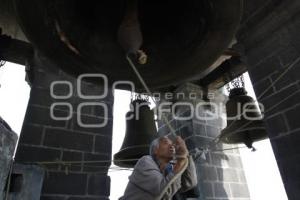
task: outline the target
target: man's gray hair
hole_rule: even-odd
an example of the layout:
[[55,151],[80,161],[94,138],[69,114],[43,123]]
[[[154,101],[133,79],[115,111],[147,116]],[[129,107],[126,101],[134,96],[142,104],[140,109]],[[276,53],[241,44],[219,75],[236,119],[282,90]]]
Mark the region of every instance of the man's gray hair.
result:
[[150,157],[151,155],[154,159],[155,157],[154,152],[156,148],[158,148],[160,140],[162,137],[159,137],[155,139],[151,142],[149,151]]

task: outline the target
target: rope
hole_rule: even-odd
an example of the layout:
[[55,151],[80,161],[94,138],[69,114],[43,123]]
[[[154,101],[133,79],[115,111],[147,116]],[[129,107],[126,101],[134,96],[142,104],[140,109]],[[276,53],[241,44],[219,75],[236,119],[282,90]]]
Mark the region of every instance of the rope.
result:
[[[158,105],[158,104],[155,99],[154,99],[152,94],[149,88],[141,75],[132,61],[128,55],[127,54],[126,58],[129,64],[135,73],[141,83],[146,91],[149,95],[157,107]],[[171,134],[176,137],[176,135],[175,131],[165,116],[163,112],[162,115],[163,120],[166,124],[170,130],[172,132],[167,135],[167,136]],[[219,137],[220,139],[221,134],[215,138],[213,139],[208,147],[206,147],[206,150],[202,150],[203,152],[206,151],[210,151],[208,150],[213,144],[214,146],[220,142]],[[240,77],[242,84],[243,85],[244,85],[244,81],[243,76]],[[236,120],[231,124],[232,125]],[[224,151],[222,150],[217,150],[220,151]],[[223,150],[226,151],[226,149]]]
[[[139,80],[148,94],[149,94],[152,100],[155,104],[157,107],[158,105],[158,104],[154,98],[149,88],[145,82],[143,78],[132,61],[128,55],[126,57],[127,61],[128,59],[129,64],[137,76]],[[220,141],[219,139],[221,135],[220,133],[219,135],[215,137],[205,149],[202,149],[202,152],[208,152],[211,150],[209,150],[212,146],[216,146]],[[171,134],[176,137],[176,135],[175,131],[163,113],[162,112],[162,117],[164,122],[165,122],[169,129],[170,129],[171,133],[167,135],[167,136]],[[300,59],[300,57],[297,59],[291,64],[292,65],[288,67],[283,74],[287,73]],[[242,84],[240,85],[244,86],[244,77],[240,75],[239,80],[240,80]],[[214,150],[217,151],[224,151],[233,149],[237,149],[235,148],[230,148],[232,149]],[[251,121],[247,123],[244,126],[239,128],[239,130],[244,127],[250,124],[251,122]],[[268,91],[271,87],[268,87],[263,93],[263,94]],[[279,79],[283,77],[283,75],[281,75],[274,83],[278,81]],[[234,120],[231,124],[230,126],[231,126],[238,120]]]
[[[137,76],[144,88],[150,96],[152,100],[156,105],[157,106],[158,104],[154,98],[153,97],[151,92],[149,88],[142,77],[134,64],[127,54],[127,56],[126,57],[131,67]],[[169,129],[170,129],[171,133],[167,135],[167,136],[171,134],[174,136],[176,136],[175,130],[173,128],[163,113],[162,112],[162,117],[164,122],[165,122]],[[294,61],[274,82],[275,83],[281,79],[285,73],[286,74],[300,59],[300,57]],[[207,149],[211,148],[211,147],[216,145],[220,142],[219,137],[220,139],[221,134],[219,135],[211,141],[210,145],[208,145]],[[272,86],[269,86],[262,94],[262,95],[266,93],[268,90],[272,88]],[[250,124],[251,122],[251,121],[247,123],[244,126],[239,128],[239,130],[244,127]],[[244,84],[243,76],[240,77],[242,78],[240,78],[243,84],[242,85]],[[234,120],[229,127],[233,125],[237,120]],[[240,115],[242,115],[241,113]]]
[[[113,160],[100,160],[98,161],[52,161],[36,162],[36,163],[44,165],[53,164],[59,164],[64,165],[71,164],[75,164],[104,163],[109,163],[113,161],[115,161]],[[153,98],[153,97],[152,93],[147,85],[141,75],[132,61],[128,55],[127,54],[126,59],[127,59],[129,64],[135,73],[139,80],[150,97],[155,104],[157,107],[158,105],[157,101]],[[226,149],[221,149],[213,150],[209,148],[213,145],[211,144],[205,150],[202,148],[198,148],[203,152],[217,152],[230,150],[235,149],[246,148],[246,146],[244,147],[238,147]],[[300,60],[300,56],[285,70],[283,74],[280,75],[277,80],[274,81],[275,84],[285,74]],[[172,132],[168,135],[172,134],[176,136],[175,130],[174,129],[169,122],[166,117],[162,112],[162,115],[163,119],[170,130]],[[220,135],[219,135],[211,141],[215,146],[217,144],[221,141],[216,141],[219,139]],[[120,160],[115,160],[116,161],[135,161],[139,159],[122,159]],[[251,121],[245,124],[233,133],[237,132],[243,128],[251,123]],[[268,87],[262,94],[266,93],[272,87]],[[235,120],[231,125],[236,121],[238,120]],[[247,129],[246,129],[244,130],[249,130]]]
[[[154,98],[151,91],[150,90],[143,78],[132,61],[128,55],[126,55],[126,58],[129,64],[135,73],[139,80],[150,97],[155,104],[157,107],[158,105],[158,104],[156,100]],[[171,131],[170,135],[171,133],[175,138],[176,136],[176,135],[175,131],[169,122],[163,112],[162,115],[163,120],[166,124],[170,130]],[[167,137],[169,135],[168,133]]]
[[[300,57],[299,57],[293,61],[284,71],[283,73],[279,75],[275,81],[274,80],[273,84],[266,88],[257,99],[260,100],[264,94],[270,90],[276,82],[277,82],[290,70],[300,61]],[[226,128],[228,128],[232,126],[236,121],[237,123],[237,120],[234,120],[230,125],[230,126]],[[250,124],[253,121],[251,121],[247,123],[243,126],[244,127]],[[242,127],[241,127],[237,130],[240,130]],[[221,133],[220,135],[217,137],[220,137]],[[272,110],[274,107],[273,105]],[[281,101],[280,103],[282,103]]]
[[[121,160],[104,160],[86,161],[49,161],[31,162],[25,162],[25,164],[32,164],[47,165],[58,164],[66,166],[82,166],[78,164],[92,164],[105,163],[109,163],[115,161],[136,161],[140,159],[123,159]],[[234,149],[238,149],[245,148],[247,147],[245,146],[241,147],[238,147],[223,149],[210,150],[207,152],[217,152],[226,151]],[[122,170],[128,170],[131,168],[126,168],[116,167],[112,166],[114,167],[109,167],[109,169]],[[105,168],[105,169],[108,167],[104,166],[86,165],[86,167],[90,167]],[[197,154],[197,152],[195,153],[190,153],[190,155],[191,155]]]
[[168,191],[173,183],[179,178],[180,178],[183,173],[187,168],[189,163],[189,162],[188,158],[187,161],[185,163],[184,167],[172,178],[162,191],[159,196],[154,199],[157,200],[162,200],[162,199],[164,196]]
[[32,162],[26,162],[26,164],[32,164],[36,163],[44,165],[55,164],[60,164],[64,165],[69,164],[82,164],[99,163],[110,163],[114,161],[120,161],[118,162],[127,161],[136,161],[140,159],[119,159],[117,160],[104,160],[88,161],[48,161]]
[[[300,91],[297,91],[293,93],[292,94],[285,98],[281,101],[277,103],[277,104],[273,106],[269,109],[264,112],[267,113],[279,105],[293,96],[299,92]],[[238,129],[231,133],[232,134],[236,133],[242,130],[243,130],[244,127],[245,127],[252,123],[254,121],[250,121],[244,124],[244,125],[238,128]],[[250,130],[254,128],[261,128],[259,127],[251,127],[253,128],[245,129],[244,130]],[[236,121],[235,119],[234,123]]]
[[[273,84],[268,87],[267,88],[267,89],[262,92],[262,94],[256,99],[260,100],[264,94],[270,90],[273,86],[276,83],[290,70],[300,61],[300,57],[298,57],[285,69],[283,73],[279,75],[275,81],[274,80]],[[296,91],[279,102],[271,107],[271,108],[265,111],[265,113],[267,113],[272,110],[279,105],[293,96],[299,92],[300,91]],[[231,133],[233,134],[239,132],[243,128],[247,126],[254,121],[249,121],[235,131]],[[234,120],[228,128],[234,124],[237,120]],[[221,133],[219,136],[216,137],[220,137]],[[295,83],[298,82],[297,80]]]
[[241,147],[235,147],[231,148],[221,149],[212,150],[211,152],[220,152],[232,150],[237,149],[249,148],[247,146],[243,146]]
[[290,65],[290,66],[287,67],[283,73],[281,73],[273,83],[274,84],[272,84],[263,92],[261,94],[258,98],[259,99],[261,99],[264,94],[270,89],[271,89],[276,82],[277,82],[290,70],[300,61],[300,57],[299,57],[293,61]]

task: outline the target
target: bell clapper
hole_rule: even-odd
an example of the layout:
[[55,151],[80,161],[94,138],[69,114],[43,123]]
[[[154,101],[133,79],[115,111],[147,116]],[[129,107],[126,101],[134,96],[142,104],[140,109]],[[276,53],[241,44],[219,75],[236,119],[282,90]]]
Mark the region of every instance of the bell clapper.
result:
[[257,150],[255,149],[257,148],[253,147],[253,143],[252,145],[253,141],[249,141],[251,140],[248,141],[243,143],[250,149],[251,149],[252,152],[255,152]]
[[252,147],[251,151],[254,152],[258,151],[257,150],[256,148],[252,146]]
[[141,47],[143,42],[143,38],[138,17],[138,0],[127,0],[126,3],[126,9],[125,14],[118,31],[118,41],[127,55],[128,56],[129,56],[133,55],[136,62],[140,64],[146,64],[147,60],[147,56],[143,50],[141,50]]
[[138,59],[138,63],[143,65],[147,63],[148,56],[147,58],[147,56],[143,50],[138,50],[137,53]]

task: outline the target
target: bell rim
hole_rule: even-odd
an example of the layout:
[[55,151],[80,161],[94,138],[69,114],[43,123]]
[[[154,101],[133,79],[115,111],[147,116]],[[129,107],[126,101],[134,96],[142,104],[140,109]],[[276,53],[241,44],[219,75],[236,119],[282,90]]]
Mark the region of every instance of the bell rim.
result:
[[[149,155],[149,149],[150,145],[137,145],[128,147],[122,149],[113,156],[114,158],[113,163],[114,161],[114,164],[121,167],[125,167],[132,168],[142,156]],[[137,160],[130,160],[131,159],[135,159],[135,158],[126,158],[124,155],[131,153],[131,152],[136,153],[134,154],[138,156],[140,153],[141,157],[137,158],[136,159]],[[143,152],[146,152],[147,150],[148,154],[143,154]],[[120,160],[121,157],[125,158],[124,159],[124,160]],[[125,160],[127,159],[129,160],[127,161]]]
[[[268,138],[268,135],[265,127],[263,121],[259,120],[253,120],[253,123],[237,131],[235,129],[240,127],[232,126],[228,128],[227,127],[222,130],[219,138],[223,143],[232,144],[240,144],[244,143],[243,139],[238,140],[234,140],[234,137],[240,134],[246,134],[247,131],[255,131],[255,134],[252,134],[250,139],[254,142],[266,139]],[[259,123],[258,126],[254,123]],[[250,127],[253,126],[255,127]]]

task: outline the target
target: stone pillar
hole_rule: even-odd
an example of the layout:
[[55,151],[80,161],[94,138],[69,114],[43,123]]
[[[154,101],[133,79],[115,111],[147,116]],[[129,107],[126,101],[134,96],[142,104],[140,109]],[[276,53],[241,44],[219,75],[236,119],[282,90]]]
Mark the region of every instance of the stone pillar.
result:
[[300,86],[299,82],[300,78],[300,40],[299,36],[300,28],[300,2],[296,0],[283,1],[275,0],[273,1],[245,1],[244,16],[239,33],[238,40],[241,47],[243,47],[250,77],[256,94],[260,102],[264,105],[265,115],[264,119],[283,182],[289,199],[294,200],[299,199],[300,195],[300,150],[299,146],[300,136],[300,125],[299,121],[300,115]]
[[11,165],[17,141],[17,133],[13,132],[9,125],[0,117],[0,199],[4,199],[5,195],[5,191],[4,191]]
[[[203,91],[201,87],[193,84],[187,83],[176,89],[173,94],[173,106],[177,105],[175,110],[176,116],[185,117],[187,119],[175,119],[169,113],[168,118],[171,124],[175,127],[177,135],[179,135],[185,140],[190,152],[193,152],[197,148],[204,148],[209,147],[210,151],[206,155],[206,159],[199,158],[196,162],[198,178],[198,187],[200,191],[200,195],[199,199],[213,200],[218,199],[235,199],[237,198],[250,199],[248,188],[244,174],[243,168],[238,150],[217,151],[221,149],[235,147],[232,145],[224,145],[220,144],[216,145],[211,145],[213,140],[220,134],[221,129],[225,127],[224,120],[221,116],[222,112],[211,118],[212,113],[218,113],[204,100],[207,96]],[[225,99],[220,92],[214,91],[214,93],[210,93],[211,102],[220,103],[224,103]],[[163,135],[167,134],[171,131],[161,121],[159,124],[159,134]],[[193,107],[193,109],[187,106],[179,104],[183,102],[190,103]],[[216,104],[219,108],[225,106],[222,104]]]
[[[102,85],[91,84],[84,82],[81,83],[81,97],[77,88],[78,84],[77,80],[59,70],[49,70],[43,67],[34,66],[32,73],[33,80],[29,102],[21,133],[16,155],[16,162],[25,164],[32,163],[38,164],[46,170],[42,190],[41,200],[93,200],[108,199],[110,192],[110,179],[107,172],[110,165],[112,137],[112,113],[113,97],[111,91],[108,89],[108,95],[99,99],[84,99],[82,95],[101,95],[105,89]],[[98,125],[104,123],[105,119],[107,121],[106,125],[102,127],[86,127],[86,125]],[[108,159],[108,162],[102,163],[81,163],[92,161],[103,161]],[[71,164],[62,164],[66,161],[73,161],[78,162]],[[103,105],[107,106],[107,114],[104,111]],[[55,162],[52,164],[42,163],[44,162]]]

